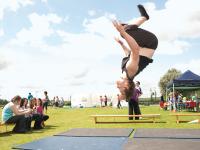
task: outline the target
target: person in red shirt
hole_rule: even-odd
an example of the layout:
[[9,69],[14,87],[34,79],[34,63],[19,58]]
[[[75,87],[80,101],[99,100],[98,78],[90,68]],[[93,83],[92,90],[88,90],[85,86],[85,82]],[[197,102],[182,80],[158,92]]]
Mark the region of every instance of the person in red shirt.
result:
[[41,126],[44,127],[45,126],[44,121],[48,120],[49,118],[49,116],[44,114],[43,111],[43,104],[41,99],[39,97],[37,100],[37,106],[36,107],[37,113],[41,115],[42,119],[42,121]]

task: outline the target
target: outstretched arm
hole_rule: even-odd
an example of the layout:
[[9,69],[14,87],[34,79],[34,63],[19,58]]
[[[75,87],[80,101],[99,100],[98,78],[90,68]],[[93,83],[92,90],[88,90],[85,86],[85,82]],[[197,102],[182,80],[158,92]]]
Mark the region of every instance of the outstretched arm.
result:
[[123,26],[117,21],[113,21],[113,24],[114,26],[124,38],[128,44],[130,48],[131,52],[131,54],[129,62],[127,64],[127,66],[126,66],[129,73],[129,75],[135,75],[136,71],[137,73],[139,58],[139,46],[133,37],[132,37],[127,33],[125,31]]
[[114,22],[113,20],[113,24],[114,26],[124,38],[128,44],[132,53],[137,56],[139,55],[139,46],[135,40],[135,39],[132,38],[129,34],[125,32],[124,28],[119,22],[115,20]]
[[130,53],[130,49],[124,45],[124,44],[120,39],[115,37],[115,41],[119,43],[124,51],[126,56],[128,56]]

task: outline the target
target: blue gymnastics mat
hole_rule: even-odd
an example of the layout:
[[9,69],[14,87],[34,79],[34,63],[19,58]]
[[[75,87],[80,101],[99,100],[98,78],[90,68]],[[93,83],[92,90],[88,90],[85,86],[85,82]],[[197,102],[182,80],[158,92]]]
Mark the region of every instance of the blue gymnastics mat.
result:
[[125,145],[124,144],[123,150],[199,150],[200,148],[200,140],[196,139],[166,139],[160,138],[162,139],[156,138],[134,138],[132,139],[128,139],[128,140]]
[[169,129],[165,128],[163,129],[159,128],[155,128],[149,129],[151,128],[145,129],[139,128],[141,129],[136,129],[134,136],[134,138],[164,138],[181,139],[200,139],[200,129],[173,129],[167,128]]
[[68,130],[68,131],[57,134],[54,136],[60,136],[77,137],[129,137],[133,131],[135,129],[129,128],[76,128],[74,129]]
[[129,138],[121,137],[75,137],[57,136],[50,136],[52,137],[48,137],[38,140],[28,143],[12,147],[14,148],[12,149],[31,150],[121,150],[128,139]]

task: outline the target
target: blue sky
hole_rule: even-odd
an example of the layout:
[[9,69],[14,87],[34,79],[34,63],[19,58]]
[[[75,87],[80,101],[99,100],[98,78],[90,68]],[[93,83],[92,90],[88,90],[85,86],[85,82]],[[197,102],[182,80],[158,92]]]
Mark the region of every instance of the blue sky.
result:
[[115,83],[121,72],[120,65],[123,53],[118,44],[113,40],[115,36],[119,36],[111,22],[112,19],[117,19],[121,21],[130,23],[139,16],[137,8],[137,4],[143,4],[146,8],[150,16],[150,20],[141,26],[143,28],[148,29],[156,34],[159,40],[159,45],[153,58],[155,63],[149,65],[135,80],[140,80],[144,96],[149,96],[150,89],[156,90],[159,93],[158,83],[160,79],[170,68],[175,67],[183,72],[189,69],[200,76],[200,54],[199,50],[200,44],[200,1],[196,0],[153,0],[149,1],[143,0],[83,0],[72,0],[74,1],[61,0],[0,0],[0,84],[0,98],[10,98],[17,94],[23,96],[27,96],[30,91],[36,96],[41,96],[44,90],[49,91],[50,98],[57,95],[66,99],[70,96],[79,97],[97,96],[106,94],[114,96],[118,93]]

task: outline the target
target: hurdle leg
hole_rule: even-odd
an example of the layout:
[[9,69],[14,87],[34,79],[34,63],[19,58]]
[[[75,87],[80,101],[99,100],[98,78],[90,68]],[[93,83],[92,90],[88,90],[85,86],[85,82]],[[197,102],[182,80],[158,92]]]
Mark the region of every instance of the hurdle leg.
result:
[[177,114],[176,119],[176,123],[179,123],[179,116]]
[[95,125],[97,122],[97,117],[94,117]]
[[153,123],[155,123],[155,117],[153,117]]

